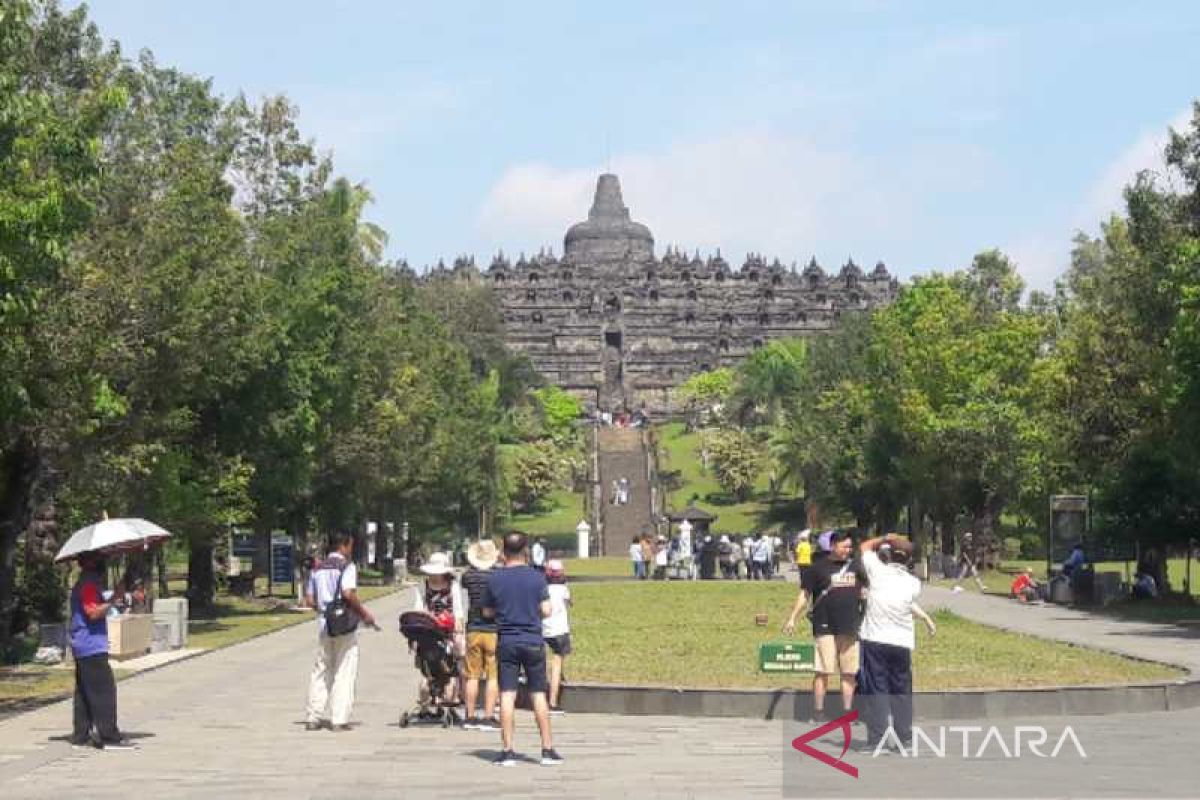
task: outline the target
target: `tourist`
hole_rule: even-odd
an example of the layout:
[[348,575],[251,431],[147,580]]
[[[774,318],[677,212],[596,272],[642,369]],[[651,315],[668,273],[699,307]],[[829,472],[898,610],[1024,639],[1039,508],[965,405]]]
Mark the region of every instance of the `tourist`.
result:
[[[471,544],[467,551],[468,569],[461,579],[468,601],[466,627],[465,683],[464,690],[465,704],[463,728],[469,730],[499,730],[499,720],[494,716],[499,697],[497,662],[497,638],[495,621],[483,616],[484,601],[490,572],[495,565],[498,557],[497,547],[491,539],[485,539]],[[477,708],[480,680],[487,679],[482,715]]]
[[966,575],[972,576],[981,593],[985,591],[985,586],[977,571],[977,563],[978,557],[972,532],[966,532],[962,535],[958,567],[958,572],[952,591],[957,592],[963,591],[959,581]]
[[544,571],[547,555],[544,539],[539,537],[534,543],[531,549],[531,563],[534,568],[540,571]]
[[1067,560],[1063,563],[1062,570],[1062,574],[1068,578],[1071,578],[1086,566],[1087,561],[1082,542],[1076,542]]
[[803,529],[798,535],[798,540],[795,549],[795,560],[797,568],[801,573],[812,564],[812,545],[810,541],[811,529]]
[[634,578],[638,580],[644,580],[647,576],[647,564],[643,553],[642,542],[636,535],[632,540],[629,550],[630,559],[632,564]]
[[647,576],[648,578],[653,571],[653,566],[655,562],[655,551],[651,534],[647,532],[643,532],[641,539],[641,548]]
[[654,575],[654,580],[665,580],[667,567],[669,562],[669,550],[667,541],[665,537],[660,535],[657,539],[654,551],[654,562],[655,566]]
[[1038,601],[1040,586],[1033,577],[1033,567],[1025,567],[1010,584],[1010,598],[1016,599],[1022,602]]
[[306,729],[312,731],[328,725],[335,731],[348,731],[358,667],[357,630],[333,637],[327,632],[325,611],[339,594],[364,625],[375,627],[375,619],[357,598],[357,568],[351,559],[354,545],[354,538],[346,532],[333,535],[331,551],[310,578],[306,593],[308,605],[318,612],[318,645],[310,680],[307,705]]
[[520,675],[524,673],[527,689],[541,740],[541,764],[548,765],[563,763],[553,746],[547,698],[546,660],[542,621],[552,613],[545,576],[529,566],[527,537],[518,531],[505,535],[503,543],[504,567],[491,571],[484,601],[484,616],[496,619],[498,638],[497,648],[501,710],[501,751],[493,763],[502,766],[514,766],[517,761],[513,747],[516,703]]
[[551,654],[549,662],[549,709],[551,714],[562,714],[560,695],[563,670],[565,659],[572,652],[569,619],[569,610],[572,604],[570,591],[566,584],[565,568],[561,560],[553,559],[547,564],[546,575],[551,612],[542,622],[543,636]]
[[755,543],[751,535],[746,535],[742,541],[742,556],[745,566],[745,575],[747,581],[755,578],[753,557],[755,548]]
[[611,483],[610,492],[610,505],[618,505],[620,494],[620,487],[618,479],[613,479]]
[[630,483],[627,477],[622,476],[619,480],[619,489],[618,493],[619,499],[619,504],[626,505],[629,503],[630,495]]
[[913,616],[923,619],[932,636],[936,631],[933,621],[915,603],[921,591],[921,582],[907,570],[914,552],[911,543],[893,534],[883,537],[870,538],[860,544],[861,562],[869,583],[866,607],[861,629],[861,686],[868,736],[862,750],[874,753],[879,747],[887,730],[890,713],[892,730],[902,748],[908,748],[911,742],[912,716],[912,652],[915,646]]
[[755,579],[769,580],[771,576],[772,542],[771,536],[756,532],[753,539],[752,565]]
[[716,567],[718,552],[718,547],[711,535],[706,535],[703,540],[700,552],[700,579],[705,580],[713,580],[716,576]]
[[111,610],[120,610],[120,600],[110,604],[103,599],[106,563],[103,557],[94,553],[84,553],[78,559],[80,574],[70,593],[70,614],[69,635],[74,664],[73,732],[70,740],[72,745],[82,747],[91,746],[106,750],[130,750],[136,748],[120,731],[117,724],[117,693],[115,680],[109,660],[109,646],[107,618]]
[[795,604],[782,631],[789,636],[794,634],[798,616],[809,607],[816,650],[813,685],[813,721],[821,721],[824,717],[824,706],[830,675],[839,674],[843,710],[848,711],[852,708],[859,662],[858,632],[861,619],[860,593],[863,582],[861,566],[852,559],[852,542],[848,532],[838,531],[830,537],[831,550],[828,557],[819,560],[802,573],[800,590]]
[[727,535],[721,535],[718,546],[718,556],[722,577],[727,580],[732,579],[736,577],[736,562],[734,559],[734,546]]

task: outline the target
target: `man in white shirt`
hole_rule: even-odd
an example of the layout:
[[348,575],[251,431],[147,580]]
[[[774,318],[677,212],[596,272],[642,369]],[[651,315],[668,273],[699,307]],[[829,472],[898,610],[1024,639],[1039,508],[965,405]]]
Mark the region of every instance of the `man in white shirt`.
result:
[[358,662],[357,630],[338,636],[329,636],[326,629],[325,611],[339,591],[349,607],[357,614],[364,625],[375,627],[375,619],[357,598],[357,569],[351,558],[353,549],[353,537],[346,533],[334,534],[331,552],[310,577],[306,591],[308,604],[317,610],[319,633],[318,646],[311,676],[307,702],[306,729],[312,731],[328,725],[335,731],[349,731],[349,719],[353,704]]
[[915,603],[922,589],[920,581],[907,570],[913,551],[911,542],[892,534],[882,537],[869,538],[860,544],[861,561],[868,580],[866,608],[860,632],[860,673],[858,693],[862,697],[868,737],[864,750],[875,751],[886,733],[889,712],[896,737],[906,749],[911,741],[912,713],[912,683],[911,658],[915,643],[913,615],[920,616],[934,633],[933,623]]

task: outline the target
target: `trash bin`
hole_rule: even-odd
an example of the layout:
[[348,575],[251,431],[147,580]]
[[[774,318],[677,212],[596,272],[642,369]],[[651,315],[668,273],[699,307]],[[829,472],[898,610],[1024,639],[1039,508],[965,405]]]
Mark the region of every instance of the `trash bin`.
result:
[[1060,604],[1069,604],[1072,600],[1072,593],[1070,583],[1068,579],[1064,577],[1060,577],[1053,580],[1050,585],[1050,602]]

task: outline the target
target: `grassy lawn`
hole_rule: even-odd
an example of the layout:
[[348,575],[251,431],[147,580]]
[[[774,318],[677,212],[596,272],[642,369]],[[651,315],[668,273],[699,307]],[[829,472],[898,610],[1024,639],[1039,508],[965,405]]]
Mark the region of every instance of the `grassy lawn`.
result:
[[700,505],[719,517],[713,527],[714,532],[746,534],[769,524],[772,507],[766,496],[768,484],[765,474],[760,479],[753,497],[745,502],[735,502],[725,494],[710,471],[703,471],[699,455],[701,436],[700,432],[686,433],[683,423],[670,423],[658,427],[659,443],[666,456],[660,466],[663,472],[680,471],[682,484],[681,488],[669,494],[668,503],[672,509],[679,510],[685,508],[693,495],[698,495]]
[[627,557],[598,557],[586,559],[567,559],[564,563],[568,576],[599,576],[610,577],[615,576],[632,578],[632,567],[630,561]]
[[505,525],[538,536],[551,536],[570,537],[569,543],[573,551],[576,526],[584,516],[584,498],[582,494],[574,493],[566,489],[557,489],[543,502],[547,509],[536,514],[515,514]]
[[[188,648],[216,649],[240,643],[254,637],[315,619],[312,612],[290,610],[291,602],[287,600],[269,601],[259,598],[254,600],[221,596],[217,601],[217,618],[212,620],[192,620],[189,624]],[[29,704],[68,696],[73,692],[74,670],[30,664],[15,666],[0,668],[0,716]],[[366,586],[359,589],[361,599],[369,600],[391,593],[396,587]],[[130,673],[121,669],[118,661],[112,661],[117,680],[128,677]]]
[[[808,687],[808,675],[761,674],[757,666],[757,648],[761,642],[782,640],[780,628],[794,600],[796,587],[781,583],[686,582],[648,583],[575,584],[572,626],[575,649],[567,669],[573,680],[665,686],[776,688]],[[916,689],[939,689],[1046,686],[1060,684],[1096,684],[1148,681],[1180,677],[1182,673],[1171,668],[1011,633],[973,623],[946,612],[937,613],[938,635],[932,639],[919,629],[914,669]],[[770,623],[764,627],[754,625],[754,614],[766,612]]]

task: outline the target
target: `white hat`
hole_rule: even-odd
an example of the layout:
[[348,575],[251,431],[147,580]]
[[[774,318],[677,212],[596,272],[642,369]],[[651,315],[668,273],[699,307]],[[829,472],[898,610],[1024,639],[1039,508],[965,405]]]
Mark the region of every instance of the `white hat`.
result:
[[422,572],[428,575],[445,575],[453,572],[451,560],[448,554],[444,552],[434,552],[430,557],[426,563],[422,564],[420,568]]
[[811,529],[807,528],[799,532],[799,538],[802,540],[806,540],[810,537]]

